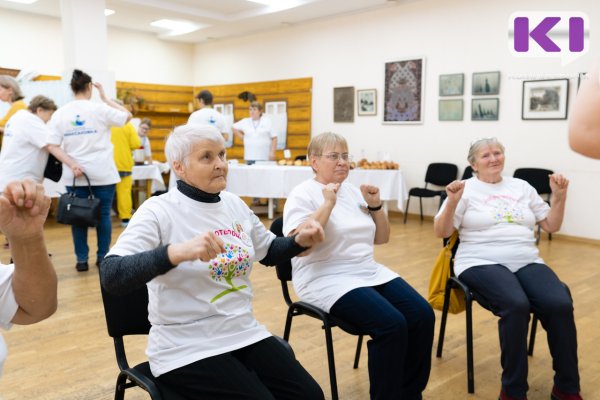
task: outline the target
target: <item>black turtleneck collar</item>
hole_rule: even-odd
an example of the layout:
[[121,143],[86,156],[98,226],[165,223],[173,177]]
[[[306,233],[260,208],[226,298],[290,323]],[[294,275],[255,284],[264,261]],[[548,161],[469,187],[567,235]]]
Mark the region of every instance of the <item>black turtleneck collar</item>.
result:
[[219,196],[220,192],[214,194],[205,192],[193,186],[192,186],[181,180],[177,180],[177,187],[180,192],[186,196],[192,199],[200,202],[209,203],[216,203],[221,200]]

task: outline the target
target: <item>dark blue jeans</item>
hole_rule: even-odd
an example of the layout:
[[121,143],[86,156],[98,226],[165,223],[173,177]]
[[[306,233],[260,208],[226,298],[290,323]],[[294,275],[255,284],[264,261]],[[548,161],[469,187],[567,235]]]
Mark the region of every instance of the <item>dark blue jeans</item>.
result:
[[371,399],[419,400],[429,378],[435,316],[431,307],[426,300],[401,278],[397,278],[380,286],[357,288],[345,294],[331,307],[330,314],[345,320],[372,337],[368,342],[368,364]]
[[534,311],[546,332],[549,348],[553,359],[554,385],[563,392],[577,394],[580,390],[579,381],[576,330],[573,313],[573,304],[568,292],[553,271],[547,265],[532,263],[513,273],[504,266],[496,264],[471,267],[460,274],[459,278],[490,303],[493,313],[500,318],[498,324],[501,351],[502,385],[507,395],[514,397],[525,397],[528,389],[527,378],[528,371],[527,338],[530,312]]
[[[93,195],[100,200],[100,222],[96,228],[97,236],[97,261],[101,261],[108,252],[111,241],[112,226],[110,212],[112,206],[115,190],[115,184],[110,185],[91,186]],[[88,257],[89,249],[87,241],[88,227],[82,227],[72,226],[72,234],[77,262],[88,262]],[[76,197],[85,198],[89,197],[89,191],[87,186],[77,186],[75,189]],[[73,186],[66,186],[69,192],[73,191]]]

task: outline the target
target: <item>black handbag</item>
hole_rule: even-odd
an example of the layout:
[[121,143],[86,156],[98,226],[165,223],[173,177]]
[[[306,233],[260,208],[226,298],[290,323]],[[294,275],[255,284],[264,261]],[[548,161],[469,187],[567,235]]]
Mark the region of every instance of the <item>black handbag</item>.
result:
[[55,182],[59,181],[62,175],[63,165],[54,155],[50,153],[48,159],[44,172],[43,177],[51,180]]
[[[93,227],[97,226],[100,220],[100,199],[95,198],[93,194],[88,176],[84,172],[84,176],[88,183],[89,195],[85,198],[76,197],[74,189],[72,192],[65,193],[60,196],[58,204],[57,217],[57,222],[64,224],[82,227]],[[73,181],[73,190],[76,186],[74,176]]]

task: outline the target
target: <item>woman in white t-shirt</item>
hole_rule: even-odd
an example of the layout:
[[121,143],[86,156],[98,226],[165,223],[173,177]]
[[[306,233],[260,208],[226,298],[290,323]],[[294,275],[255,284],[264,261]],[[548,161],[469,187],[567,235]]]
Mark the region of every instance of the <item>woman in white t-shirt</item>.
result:
[[552,191],[551,207],[539,196],[534,188],[523,180],[502,175],[505,160],[504,147],[495,137],[475,141],[470,147],[468,159],[475,176],[464,181],[454,181],[445,189],[448,196],[434,220],[435,234],[440,237],[449,237],[454,230],[458,230],[460,241],[454,263],[454,273],[490,304],[494,314],[500,317],[498,325],[501,349],[502,377],[501,400],[524,399],[528,390],[527,377],[528,358],[527,353],[527,337],[530,312],[534,312],[546,330],[555,373],[551,398],[555,400],[581,400],[577,362],[577,342],[572,300],[567,290],[552,270],[542,261],[535,243],[534,230],[536,222],[549,233],[558,231],[562,223],[569,181],[556,173],[548,177]]
[[[19,110],[7,123],[2,142],[2,148],[0,152],[0,193],[9,182],[28,178],[38,183],[42,183],[44,178],[44,171],[48,158],[49,147],[47,142],[50,132],[46,124],[57,108],[53,100],[40,95],[33,98],[30,102],[27,110]],[[54,156],[72,169],[80,168],[77,163],[59,148],[51,148]]]
[[263,108],[261,103],[254,101],[249,106],[250,116],[241,120],[233,124],[232,128],[234,135],[242,140],[244,144],[244,158],[247,162],[275,160],[275,152],[277,145],[277,134],[272,128],[272,124],[270,119],[262,114]]
[[284,235],[293,235],[306,220],[314,218],[324,227],[325,240],[304,257],[292,259],[294,289],[300,298],[350,323],[372,338],[368,343],[370,391],[371,399],[420,399],[429,377],[434,323],[434,314],[428,302],[397,274],[374,260],[374,244],[388,243],[390,231],[389,223],[381,202],[379,188],[369,185],[361,185],[360,189],[345,181],[348,176],[350,161],[346,140],[338,134],[324,133],[313,138],[308,147],[308,156],[316,178],[304,182],[293,189],[285,204],[283,222]]
[[101,285],[113,294],[124,294],[146,284],[149,292],[149,319],[152,325],[147,348],[151,371],[159,380],[186,399],[295,399],[300,400],[323,399],[323,392],[315,381],[293,357],[254,317],[252,311],[253,294],[249,277],[254,262],[259,261],[265,265],[275,265],[303,252],[323,239],[323,229],[314,221],[307,222],[293,238],[275,238],[239,197],[225,191],[228,167],[223,137],[213,125],[184,125],[175,129],[166,142],[165,153],[172,169],[178,177],[177,186],[165,194],[147,199],[135,213],[127,227],[103,262],[100,271]]
[[[115,184],[121,180],[114,162],[110,127],[115,126],[122,126],[131,119],[131,114],[122,106],[107,98],[101,84],[93,82],[89,75],[79,70],[74,70],[71,81],[71,87],[74,93],[75,99],[58,109],[53,115],[49,123],[51,133],[48,139],[49,150],[60,147],[81,167],[74,170],[68,169],[63,170],[62,180],[66,183],[68,192],[75,191],[76,197],[85,198],[89,196],[88,182],[81,174],[86,174],[90,181],[93,195],[100,200],[100,222],[96,228],[97,236],[97,249],[96,266],[104,258],[110,247],[112,227],[110,212],[115,191]],[[88,227],[72,226],[72,233],[77,261],[76,266],[77,271],[87,271],[89,250],[87,242]],[[93,87],[98,90],[102,103],[91,101]],[[76,187],[72,186],[75,181]]]

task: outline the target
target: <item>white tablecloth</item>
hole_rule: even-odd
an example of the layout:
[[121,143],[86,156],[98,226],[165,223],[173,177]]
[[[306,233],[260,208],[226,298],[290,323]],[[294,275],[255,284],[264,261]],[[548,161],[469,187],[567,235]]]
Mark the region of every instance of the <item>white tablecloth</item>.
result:
[[[137,165],[133,167],[132,174],[132,180],[152,180],[152,193],[158,190],[166,190],[163,178],[157,165]],[[44,179],[44,186],[46,194],[52,197],[59,197],[61,194],[66,192],[65,185],[71,185],[73,181],[67,182],[63,180],[56,182],[46,179]]]
[[[227,190],[240,196],[264,198],[287,198],[292,189],[300,183],[313,177],[314,173],[310,167],[289,166],[243,165],[230,165],[227,181]],[[364,184],[369,184],[379,187],[382,201],[396,200],[399,211],[403,211],[405,202],[407,198],[407,189],[400,170],[371,170],[355,169],[350,171],[348,181],[357,186]]]

